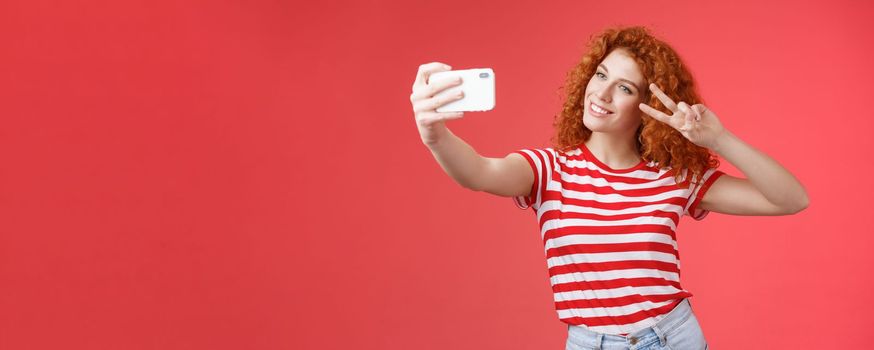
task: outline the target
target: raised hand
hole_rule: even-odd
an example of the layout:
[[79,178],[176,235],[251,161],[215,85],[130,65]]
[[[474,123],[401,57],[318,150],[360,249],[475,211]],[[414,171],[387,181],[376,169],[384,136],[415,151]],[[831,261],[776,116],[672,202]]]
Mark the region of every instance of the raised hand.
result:
[[667,108],[673,113],[668,115],[646,104],[642,103],[638,106],[642,111],[653,118],[669,125],[680,132],[686,138],[696,145],[713,149],[717,142],[726,132],[718,117],[710,110],[702,104],[697,104],[690,106],[686,103],[682,101],[677,104],[670,98],[655,84],[650,84],[649,88],[662,103]]
[[447,71],[451,69],[448,65],[438,62],[432,62],[420,66],[412,87],[412,92],[410,98],[421,138],[425,144],[435,143],[446,132],[444,123],[446,120],[457,119],[463,117],[463,112],[456,112],[442,113],[436,112],[436,108],[448,103],[463,98],[463,92],[439,98],[433,96],[439,92],[462,83],[461,78],[454,80],[443,81],[433,84],[428,80],[431,74],[441,71]]

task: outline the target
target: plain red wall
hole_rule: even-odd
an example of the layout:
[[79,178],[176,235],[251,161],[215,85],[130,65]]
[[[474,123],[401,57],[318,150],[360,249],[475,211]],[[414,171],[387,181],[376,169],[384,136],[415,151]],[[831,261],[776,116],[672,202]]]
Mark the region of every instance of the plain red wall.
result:
[[[17,1],[0,2],[0,329],[1,349],[562,349],[567,332],[554,310],[542,246],[533,212],[518,210],[510,199],[464,190],[445,175],[418,137],[408,96],[419,64],[437,60],[459,68],[492,67],[497,77],[497,107],[489,113],[470,113],[448,126],[485,156],[501,157],[518,148],[547,146],[565,74],[579,58],[588,37],[610,25],[644,24],[675,47],[695,74],[706,102],[736,135],[777,159],[804,183],[812,200],[809,208],[795,217],[740,217],[712,214],[700,223],[684,218],[679,230],[684,282],[711,346],[718,349],[860,348],[871,325],[874,247],[870,223],[872,122],[871,102],[874,6],[867,2],[836,0],[707,4],[654,1],[367,2],[189,1]],[[740,176],[727,162],[722,169]]]

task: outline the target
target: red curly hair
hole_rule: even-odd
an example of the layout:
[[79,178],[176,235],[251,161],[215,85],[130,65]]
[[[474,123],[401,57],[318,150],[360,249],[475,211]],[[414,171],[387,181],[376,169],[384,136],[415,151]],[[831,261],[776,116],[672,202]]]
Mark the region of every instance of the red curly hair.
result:
[[[602,60],[615,49],[621,48],[635,60],[645,79],[644,86],[654,83],[676,102],[684,101],[690,105],[701,103],[692,76],[680,59],[679,55],[666,43],[652,36],[645,27],[610,28],[590,40],[587,51],[579,62],[568,74],[564,89],[567,94],[561,113],[555,116],[554,126],[556,132],[552,139],[555,148],[562,151],[573,150],[589,139],[592,132],[583,123],[583,104],[586,87]],[[646,162],[655,161],[660,168],[670,167],[677,182],[681,182],[686,169],[691,170],[697,180],[709,168],[719,167],[719,161],[707,148],[695,145],[672,127],[641,112],[642,122],[636,133],[639,153]],[[668,114],[673,114],[646,88],[642,102]]]

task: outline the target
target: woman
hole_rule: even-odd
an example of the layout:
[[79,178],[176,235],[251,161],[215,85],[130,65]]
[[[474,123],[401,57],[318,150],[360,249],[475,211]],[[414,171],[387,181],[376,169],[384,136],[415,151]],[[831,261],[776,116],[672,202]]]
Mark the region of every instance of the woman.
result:
[[[640,26],[607,30],[590,41],[587,53],[567,77],[565,105],[556,120],[555,148],[523,149],[501,158],[483,157],[446,127],[444,121],[461,118],[463,113],[436,113],[436,108],[463,96],[432,97],[437,93],[461,82],[427,83],[430,74],[452,68],[439,62],[421,65],[414,84],[411,100],[421,138],[448,175],[465,188],[513,198],[521,209],[533,208],[540,224],[559,319],[568,324],[567,349],[707,349],[707,344],[688,299],[692,294],[680,287],[680,273],[675,230],[683,214],[700,221],[711,211],[735,215],[789,215],[807,208],[808,198],[803,187],[792,174],[767,155],[751,147],[723,127],[716,114],[700,103],[692,77],[673,49]],[[730,176],[718,170],[717,154],[734,165],[746,178]]]

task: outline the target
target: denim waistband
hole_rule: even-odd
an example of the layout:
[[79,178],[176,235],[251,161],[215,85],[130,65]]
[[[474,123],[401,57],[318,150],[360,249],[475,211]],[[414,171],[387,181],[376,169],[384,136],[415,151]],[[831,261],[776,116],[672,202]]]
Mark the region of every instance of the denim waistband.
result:
[[599,345],[602,341],[615,342],[625,342],[629,344],[634,344],[640,339],[654,331],[659,338],[660,343],[664,346],[665,340],[665,334],[678,327],[689,318],[692,313],[691,306],[687,298],[685,298],[675,306],[672,310],[653,325],[624,336],[600,333],[592,331],[583,326],[570,326],[569,332],[574,333],[586,338],[596,339]]

